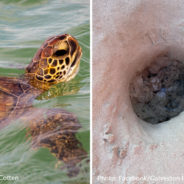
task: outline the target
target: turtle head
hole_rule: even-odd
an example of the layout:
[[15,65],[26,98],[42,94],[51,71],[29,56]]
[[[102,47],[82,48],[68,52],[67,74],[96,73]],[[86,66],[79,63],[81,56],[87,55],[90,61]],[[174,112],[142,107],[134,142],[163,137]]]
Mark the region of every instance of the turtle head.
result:
[[45,41],[37,52],[29,65],[27,66],[26,71],[26,76],[32,80],[33,81],[42,82],[46,84],[54,84],[68,81],[75,77],[79,69],[80,60],[82,53],[81,47],[79,45],[76,39],[68,34],[63,34],[65,35],[60,35],[52,37]]

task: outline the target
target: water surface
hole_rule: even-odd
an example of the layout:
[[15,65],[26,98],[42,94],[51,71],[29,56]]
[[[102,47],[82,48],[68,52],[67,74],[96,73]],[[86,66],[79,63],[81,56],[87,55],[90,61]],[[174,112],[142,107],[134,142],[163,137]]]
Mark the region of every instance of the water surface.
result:
[[[6,76],[19,77],[24,73],[24,69],[28,64],[36,51],[40,46],[44,40],[53,35],[68,33],[77,38],[83,50],[83,54],[79,74],[70,82],[64,86],[66,90],[63,90],[63,85],[57,85],[57,93],[54,95],[48,91],[37,98],[34,102],[34,106],[41,108],[62,108],[77,115],[82,127],[77,135],[77,137],[81,142],[85,150],[89,153],[89,81],[90,83],[89,74],[89,0],[61,0],[36,0],[0,0],[0,76]],[[31,148],[31,143],[27,138],[25,129],[17,119],[16,121],[0,131],[0,175],[4,175],[19,176],[19,181],[0,181],[0,183],[19,183],[23,184],[28,183],[44,184],[51,183],[55,184],[68,183],[88,183],[89,179],[89,172],[87,171],[88,165],[86,162],[82,164],[82,172],[75,178],[69,178],[66,174],[65,170],[62,170],[57,167],[58,163],[57,159],[45,148],[35,149]]]

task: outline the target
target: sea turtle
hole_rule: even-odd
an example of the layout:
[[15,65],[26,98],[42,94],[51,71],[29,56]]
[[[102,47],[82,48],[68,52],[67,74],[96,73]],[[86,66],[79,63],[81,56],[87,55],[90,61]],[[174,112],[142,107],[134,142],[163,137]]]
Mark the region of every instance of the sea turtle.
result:
[[75,135],[80,126],[75,115],[59,108],[55,109],[40,109],[32,106],[32,101],[52,85],[54,84],[68,81],[75,77],[79,69],[80,60],[82,53],[82,51],[76,39],[70,35],[65,34],[52,37],[47,40],[42,44],[41,48],[37,51],[30,64],[27,66],[25,74],[21,78],[0,77],[0,128],[2,128],[14,120],[21,119],[25,122],[29,130],[29,135],[31,135],[33,146],[40,146],[48,148],[59,160],[63,161],[68,169],[68,175],[71,176],[75,175],[78,171],[77,165],[82,159],[86,157],[86,153],[77,139]]

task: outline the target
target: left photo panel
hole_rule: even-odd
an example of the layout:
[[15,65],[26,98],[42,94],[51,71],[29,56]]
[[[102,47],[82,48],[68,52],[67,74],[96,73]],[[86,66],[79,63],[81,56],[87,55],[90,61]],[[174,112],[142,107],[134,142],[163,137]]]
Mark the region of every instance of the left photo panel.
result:
[[90,0],[67,1],[63,0],[41,0],[35,1],[31,0],[2,0],[0,3],[0,97],[0,183],[37,184],[90,184]]

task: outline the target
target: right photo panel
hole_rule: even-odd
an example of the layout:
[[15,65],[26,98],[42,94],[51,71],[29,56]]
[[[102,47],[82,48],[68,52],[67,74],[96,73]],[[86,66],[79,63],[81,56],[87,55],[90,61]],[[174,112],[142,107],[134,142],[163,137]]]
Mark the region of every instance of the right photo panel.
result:
[[92,174],[93,184],[166,184],[170,183],[175,184],[184,184],[184,178],[184,107],[184,3],[180,0],[153,0],[155,1],[147,0],[93,0],[92,13],[92,26],[93,24],[92,41],[93,50],[92,57],[92,78],[93,82],[92,87],[93,97],[92,104],[93,108],[92,117],[93,121],[92,146],[92,159],[93,169]]

